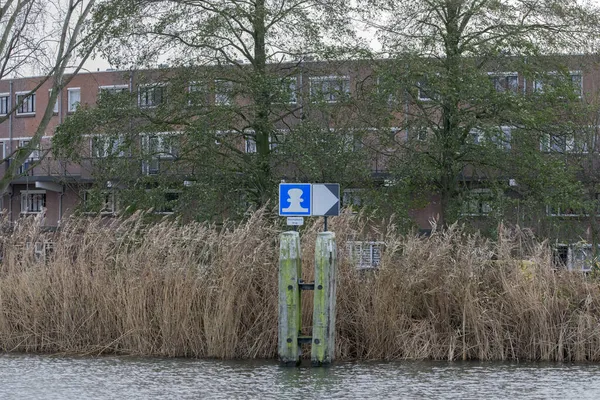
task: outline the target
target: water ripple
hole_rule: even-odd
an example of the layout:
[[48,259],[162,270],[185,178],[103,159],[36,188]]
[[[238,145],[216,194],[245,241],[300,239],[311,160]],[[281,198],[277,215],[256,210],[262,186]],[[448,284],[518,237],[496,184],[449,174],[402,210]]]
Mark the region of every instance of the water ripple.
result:
[[361,399],[365,398],[390,399],[562,399],[566,398],[589,399],[600,399],[600,364],[500,363],[457,362],[337,363],[329,368],[281,368],[273,361],[233,362],[203,360],[117,357],[83,358],[0,354],[0,399],[55,399],[65,400],[78,399],[283,399]]

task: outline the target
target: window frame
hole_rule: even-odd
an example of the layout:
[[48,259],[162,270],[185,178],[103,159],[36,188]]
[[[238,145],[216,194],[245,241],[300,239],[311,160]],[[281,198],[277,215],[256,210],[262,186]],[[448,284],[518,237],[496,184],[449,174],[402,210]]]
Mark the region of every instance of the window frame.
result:
[[[488,217],[494,210],[492,205],[493,195],[492,189],[488,188],[473,188],[468,191],[468,196],[462,203],[461,209],[459,213],[461,217]],[[474,208],[471,206],[477,202],[477,211],[473,211]],[[463,208],[467,204],[468,209]],[[488,198],[486,200],[486,194]]]
[[[234,86],[234,82],[230,80],[224,79],[215,79],[213,85],[214,83],[214,104],[217,106],[230,106],[234,104],[234,96],[233,92]],[[218,89],[230,90],[228,92],[224,92]],[[227,86],[227,88],[224,87]]]
[[[569,70],[568,73],[570,83],[573,84],[573,76],[579,76],[578,90],[574,91],[574,92],[578,98],[582,98],[583,94],[583,74],[581,70]],[[535,93],[544,94],[544,90],[543,86],[548,82],[544,82],[544,79],[537,79],[533,78],[533,92]],[[555,76],[559,74],[559,71],[547,71],[543,77],[548,76]]]
[[[15,92],[15,96],[16,104],[19,104],[19,97],[25,96],[25,98],[20,106],[16,110],[16,116],[32,116],[36,114],[36,93],[29,91],[19,91]],[[27,111],[24,111],[24,106],[28,105],[27,106]],[[29,106],[31,106],[31,111],[29,111]],[[27,98],[31,98],[31,100],[27,100]]]
[[107,92],[113,95],[118,94],[124,92],[130,92],[130,88],[128,84],[118,84],[113,85],[102,85],[98,86],[98,93],[100,97],[102,93],[103,92]]
[[[501,93],[506,93],[519,94],[519,76],[518,72],[488,72],[488,76],[496,92]],[[509,83],[510,82],[506,81],[506,86],[499,87],[503,90],[499,90],[496,79],[500,78],[506,80],[512,77],[516,78],[515,84],[514,88],[510,87]]]
[[[20,192],[20,214],[39,214],[43,212],[46,207],[47,201],[47,190],[24,190]],[[35,211],[31,211],[27,209],[29,204],[28,196],[34,196],[37,195],[43,195],[42,205],[40,206],[39,210]],[[24,204],[24,198],[26,202],[25,212],[23,206]]]
[[[26,162],[34,161],[38,161],[42,158],[41,157],[40,151],[42,150],[38,147],[38,148],[33,150],[27,159]],[[33,139],[29,138],[31,139],[23,139],[19,140],[19,148],[23,148],[27,146],[31,141]]]
[[[142,84],[138,85],[137,93],[138,97],[138,108],[155,108],[165,103],[166,101],[166,95],[165,91],[166,87],[166,83],[150,83],[146,84]],[[148,96],[145,96],[146,100],[144,104],[142,104],[142,93],[147,93],[152,90],[152,98],[153,96],[152,104],[148,104]],[[156,89],[160,89],[161,93],[159,102],[156,102]]]
[[[111,157],[125,157],[125,150],[121,148],[125,141],[124,135],[118,135],[117,137],[105,135],[92,135],[90,142],[90,154],[91,158],[98,159],[103,159]],[[100,139],[102,142],[102,147],[98,148],[94,143],[99,144]],[[112,149],[112,151],[108,151]]]
[[[81,103],[81,88],[79,87],[70,87],[68,88],[67,89],[67,112],[70,113],[74,113],[77,109]],[[72,93],[78,93],[79,97],[79,101],[73,102],[72,95],[73,97]]]
[[[88,196],[94,193],[98,193],[94,191],[94,190],[89,189],[83,191],[83,203],[84,209],[83,213],[86,214],[114,215],[117,213],[118,207],[117,208],[116,194],[114,190],[104,190],[100,191],[99,194],[104,196],[108,195],[110,200],[104,202],[104,206],[98,211],[87,211]],[[108,203],[111,207],[105,207]]]
[[[183,192],[182,190],[172,189],[167,189],[163,191],[164,200],[166,204],[167,202],[171,201],[179,201]],[[171,211],[165,210],[159,210],[155,209],[153,214],[162,215],[173,215],[175,212],[174,207]],[[174,200],[170,200],[166,198],[169,194],[177,194],[176,198]]]
[[[7,93],[0,93],[0,115],[8,115],[8,114],[10,110],[10,93],[6,92]],[[6,108],[3,110],[4,106]]]
[[[59,94],[56,99],[55,103],[53,107],[53,114],[57,114],[59,113],[59,109],[60,93]],[[48,101],[49,101],[52,94],[53,89],[51,88],[52,89],[48,89]]]
[[[309,94],[312,103],[323,102],[331,104],[339,102],[350,97],[352,93],[351,88],[351,79],[349,75],[324,75],[322,76],[313,76],[309,77]],[[332,83],[339,85],[334,92],[331,87]],[[319,91],[316,91],[316,82],[320,82]],[[328,85],[327,91],[323,90],[325,81]]]

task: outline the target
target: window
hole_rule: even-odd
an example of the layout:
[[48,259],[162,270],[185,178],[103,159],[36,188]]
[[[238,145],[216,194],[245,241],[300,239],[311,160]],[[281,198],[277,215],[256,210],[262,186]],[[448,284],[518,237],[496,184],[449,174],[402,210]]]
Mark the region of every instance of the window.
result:
[[571,84],[574,93],[577,97],[581,97],[582,93],[582,75],[580,71],[571,71],[565,75],[559,75],[555,72],[550,72],[545,76],[537,78],[534,82],[534,92],[539,93],[544,93],[544,87],[546,86],[551,87],[556,86],[557,83],[566,81]]
[[68,99],[68,107],[67,111],[70,112],[75,112],[80,103],[81,99],[81,92],[80,88],[69,88],[67,89]]
[[171,159],[177,157],[178,151],[177,143],[178,137],[171,134],[166,134],[155,134],[144,137],[144,146],[147,156],[147,161],[144,161],[142,168],[144,173],[150,175],[157,175],[160,171],[160,160]]
[[167,190],[164,194],[161,200],[160,204],[157,205],[155,213],[160,214],[171,214],[174,212],[180,197],[181,193],[180,191],[172,190]]
[[100,86],[99,88],[99,92],[100,96],[107,95],[113,96],[118,94],[125,93],[129,92],[129,86],[127,85],[109,85],[105,86]]
[[178,137],[174,136],[176,135],[165,134],[148,135],[146,141],[147,151],[150,156],[163,158],[164,159],[168,159],[176,157],[178,153],[177,142]]
[[477,145],[493,144],[500,149],[510,150],[511,146],[512,128],[507,126],[503,126],[484,130],[474,128],[470,130],[471,138],[472,142]]
[[208,99],[207,92],[208,94],[206,85],[201,83],[195,82],[191,82],[188,89],[189,93],[189,97],[188,104],[197,106],[206,104]]
[[255,138],[251,138],[247,137],[245,140],[245,152],[248,153],[256,153],[257,151],[256,143],[254,139]]
[[297,104],[297,77],[287,77],[282,79],[281,84],[281,102],[292,104]]
[[[246,137],[245,140],[245,152],[248,153],[255,153],[257,152],[257,148],[255,139],[252,135],[252,137]],[[269,150],[273,150],[277,147],[278,143],[273,139],[275,135],[271,135],[269,139]]]
[[224,80],[215,80],[215,105],[226,106],[232,104],[233,94],[233,82]]
[[584,201],[579,204],[568,204],[548,205],[546,208],[546,212],[548,216],[555,217],[580,217],[589,215],[589,210],[595,210],[595,213],[598,217],[600,214],[600,193],[596,195],[594,201]]
[[414,126],[408,128],[408,134],[407,139],[410,141],[426,141],[428,137],[429,136],[433,134],[432,130],[429,128],[422,126]]
[[429,101],[433,99],[434,98],[434,94],[433,90],[430,86],[427,77],[422,77],[417,84],[418,94],[417,92],[418,100],[423,101]]
[[461,216],[485,216],[489,214],[492,210],[492,190],[484,188],[478,189],[473,189],[468,192],[467,197],[463,202],[461,206]]
[[161,104],[165,101],[165,87],[160,85],[145,85],[139,87],[138,92],[138,103],[139,107],[155,107]]
[[346,76],[327,76],[323,77],[310,77],[310,94],[312,101],[322,101],[332,103],[337,102],[349,96],[350,92],[350,78]]
[[577,217],[585,215],[582,209],[576,207],[572,207],[568,205],[564,205],[560,206],[547,206],[547,216],[558,217],[556,216],[563,217]]
[[553,246],[553,261],[556,266],[566,268],[571,271],[580,271],[586,273],[592,271],[595,265],[592,245],[588,243],[577,243],[567,244],[561,243]]
[[[59,97],[61,96],[57,96],[57,98],[54,105],[53,109],[53,113],[57,114],[59,111]],[[52,89],[49,89],[48,91],[48,95],[49,101],[52,94]]]
[[92,157],[97,158],[104,158],[112,156],[117,156],[121,157],[124,156],[124,149],[123,151],[124,140],[123,136],[116,137],[100,136],[92,137],[91,146],[91,153]]
[[0,93],[0,115],[7,115],[9,111],[9,99],[10,97],[8,93]]
[[558,135],[546,134],[541,137],[540,150],[543,152],[570,153],[579,153],[583,154],[588,152],[588,143],[585,139],[585,137],[578,137],[572,134],[566,134]]
[[115,192],[111,191],[90,191],[84,191],[84,212],[89,213],[112,214],[116,212]]
[[[0,155],[2,160],[4,160],[6,157],[6,146],[8,142],[6,141],[0,141]],[[1,195],[0,197],[1,199]]]
[[574,92],[575,96],[581,97],[583,88],[582,76],[581,72],[571,72],[569,76]]
[[29,92],[16,92],[16,100],[17,104],[21,103],[17,108],[17,115],[28,115],[35,114],[35,93],[29,94]]
[[[35,161],[40,159],[40,152],[39,147],[38,149],[34,149],[29,156],[28,160],[31,161]],[[31,140],[21,140],[19,143],[19,148],[24,148],[30,145]]]
[[342,207],[351,207],[355,209],[361,206],[364,200],[362,199],[364,191],[363,189],[355,188],[345,189],[344,188],[342,196]]
[[369,241],[348,241],[347,244],[349,258],[354,262],[356,267],[360,269],[370,269],[380,267],[382,251],[385,245],[385,242]]
[[378,76],[377,79],[376,86],[377,93],[380,97],[380,99],[385,100],[389,107],[397,106],[399,103],[399,97],[397,92],[400,85],[399,83],[394,81],[395,80],[388,76]]
[[32,214],[41,213],[44,209],[46,205],[46,192],[42,190],[33,190],[29,191],[21,191],[21,213],[28,214]]
[[489,78],[494,88],[498,92],[505,92],[518,93],[518,73],[489,73]]

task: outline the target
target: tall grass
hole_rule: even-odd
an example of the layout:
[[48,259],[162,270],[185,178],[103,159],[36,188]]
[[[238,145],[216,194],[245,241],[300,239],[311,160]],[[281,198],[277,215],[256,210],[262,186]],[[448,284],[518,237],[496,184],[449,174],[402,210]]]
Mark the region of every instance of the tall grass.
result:
[[[11,351],[94,354],[113,353],[143,355],[231,358],[276,358],[277,330],[277,274],[279,226],[259,210],[243,224],[218,227],[202,224],[181,225],[170,220],[148,225],[139,214],[124,220],[70,219],[54,234],[42,233],[35,219],[19,221],[13,229],[3,229],[2,244],[4,258],[0,268],[0,350]],[[595,279],[551,268],[549,248],[523,232],[501,228],[497,241],[467,234],[455,226],[426,238],[396,234],[392,225],[380,225],[376,231],[365,217],[344,215],[329,222],[338,239],[339,269],[337,315],[337,359],[443,359],[599,361],[600,353],[600,286]],[[380,269],[374,271],[357,271],[344,248],[347,240],[369,237],[387,242]],[[302,233],[305,280],[310,281],[315,237],[321,224],[315,223]],[[38,257],[24,244],[38,242],[51,235],[55,244],[53,253],[48,258]],[[310,333],[312,298],[306,293],[303,305],[305,332]]]

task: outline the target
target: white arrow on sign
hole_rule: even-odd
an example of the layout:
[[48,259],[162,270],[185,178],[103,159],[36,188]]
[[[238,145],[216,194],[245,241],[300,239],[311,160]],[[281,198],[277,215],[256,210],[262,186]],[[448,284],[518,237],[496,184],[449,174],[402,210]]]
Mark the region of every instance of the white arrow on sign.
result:
[[312,184],[312,208],[313,206],[312,215],[315,216],[335,216],[339,215],[339,184]]

